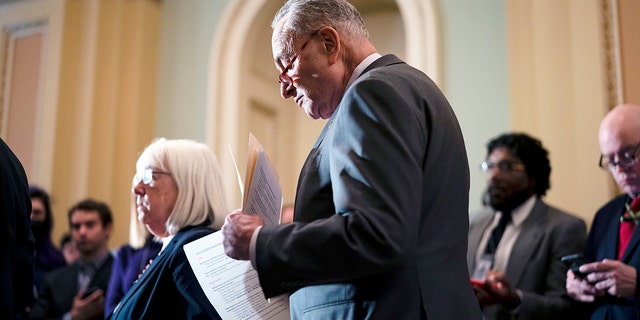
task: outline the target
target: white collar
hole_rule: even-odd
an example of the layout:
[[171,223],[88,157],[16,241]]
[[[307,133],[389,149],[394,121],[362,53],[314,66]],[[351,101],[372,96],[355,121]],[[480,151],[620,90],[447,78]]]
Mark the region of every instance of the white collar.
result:
[[350,78],[345,89],[345,91],[349,88],[352,83],[357,79],[368,66],[381,57],[380,53],[374,52],[365,58],[354,70],[351,77]]
[[511,223],[516,227],[522,224],[530,214],[535,203],[537,196],[534,194],[521,204],[517,207],[512,210],[511,215]]

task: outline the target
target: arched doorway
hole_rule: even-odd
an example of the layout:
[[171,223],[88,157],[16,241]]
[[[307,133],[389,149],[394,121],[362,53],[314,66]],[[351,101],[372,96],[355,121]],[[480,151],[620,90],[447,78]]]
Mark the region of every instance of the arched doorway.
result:
[[[239,164],[240,174],[244,175],[244,164],[249,131],[254,133],[261,142],[279,170],[285,203],[293,201],[299,170],[313,142],[324,125],[324,121],[307,119],[292,101],[285,101],[280,98],[271,51],[271,33],[270,22],[282,2],[274,0],[242,0],[231,2],[223,15],[212,45],[209,75],[210,86],[207,115],[207,139],[218,155],[227,155],[231,147]],[[377,49],[383,54],[394,53],[410,64],[426,72],[438,83],[439,77],[439,40],[434,0],[351,0],[363,16]],[[231,157],[220,156],[229,203],[240,203],[241,194],[237,184],[236,172]]]

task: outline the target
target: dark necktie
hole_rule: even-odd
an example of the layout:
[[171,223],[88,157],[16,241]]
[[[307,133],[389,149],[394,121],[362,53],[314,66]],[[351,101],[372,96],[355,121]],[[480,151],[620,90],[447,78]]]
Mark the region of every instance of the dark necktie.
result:
[[630,241],[632,235],[635,229],[637,220],[637,214],[640,213],[640,198],[633,198],[628,208],[629,210],[626,211],[621,218],[621,222],[620,226],[618,244],[617,260],[621,260],[628,245]]
[[485,254],[495,254],[498,245],[506,228],[507,224],[511,221],[511,212],[502,212],[502,216],[501,216],[497,226],[493,230],[491,234],[490,238],[485,249]]

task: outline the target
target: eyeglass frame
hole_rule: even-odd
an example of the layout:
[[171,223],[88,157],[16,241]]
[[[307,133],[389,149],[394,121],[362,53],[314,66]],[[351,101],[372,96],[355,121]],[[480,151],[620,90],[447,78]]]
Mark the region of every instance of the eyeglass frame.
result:
[[526,168],[524,164],[512,161],[503,160],[496,163],[491,163],[488,161],[483,161],[480,165],[481,170],[486,173],[492,170],[498,169],[502,172],[511,172],[522,171]]
[[136,173],[135,177],[134,177],[136,184],[143,182],[143,184],[148,185],[152,182],[154,181],[153,175],[156,174],[171,175],[171,173],[169,172],[154,170],[153,168],[150,167],[146,168],[142,171],[142,176],[140,173]]
[[307,45],[316,35],[318,35],[320,30],[317,30],[303,43],[298,52],[294,54],[289,63],[283,68],[278,77],[278,83],[280,84],[284,82],[286,79],[289,83],[293,83],[293,79],[288,75],[288,71],[289,72],[293,66],[293,65]]
[[620,166],[625,169],[629,169],[635,165],[637,161],[638,153],[640,150],[640,143],[635,147],[633,152],[630,157],[611,162],[607,159],[605,164],[603,161],[606,157],[601,153],[598,166],[605,170],[614,171],[616,167]]

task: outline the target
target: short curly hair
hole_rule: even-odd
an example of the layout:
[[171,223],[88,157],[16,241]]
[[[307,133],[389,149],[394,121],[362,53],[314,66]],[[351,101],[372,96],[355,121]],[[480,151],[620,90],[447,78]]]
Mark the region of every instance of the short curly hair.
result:
[[526,173],[535,180],[534,192],[539,196],[544,196],[550,187],[550,176],[551,170],[550,161],[548,157],[548,152],[539,140],[524,133],[507,133],[499,136],[491,140],[487,145],[487,157],[497,148],[504,148],[510,151],[510,153],[522,161],[525,167]]

